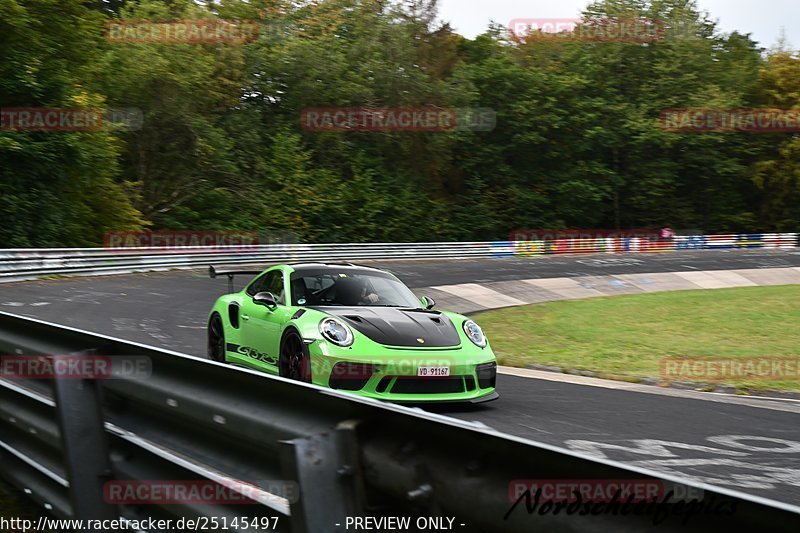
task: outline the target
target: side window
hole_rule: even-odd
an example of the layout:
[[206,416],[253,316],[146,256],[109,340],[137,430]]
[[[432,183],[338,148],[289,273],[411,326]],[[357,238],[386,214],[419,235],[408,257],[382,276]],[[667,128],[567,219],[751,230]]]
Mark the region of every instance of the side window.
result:
[[284,305],[284,296],[283,273],[279,270],[274,270],[263,275],[252,283],[246,291],[248,295],[253,296],[260,292],[270,292],[275,295],[279,304]]
[[263,290],[270,292],[275,295],[278,303],[284,306],[285,300],[283,277],[283,273],[280,271],[274,271],[269,273],[266,279]]
[[248,295],[253,296],[259,292],[262,292],[265,285],[265,282],[268,276],[269,276],[273,273],[268,273],[263,275],[258,278],[248,287],[246,291]]

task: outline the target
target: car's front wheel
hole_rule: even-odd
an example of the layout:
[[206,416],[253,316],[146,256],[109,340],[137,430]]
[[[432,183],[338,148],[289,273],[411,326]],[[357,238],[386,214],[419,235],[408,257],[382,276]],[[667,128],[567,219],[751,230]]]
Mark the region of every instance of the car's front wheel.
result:
[[220,315],[215,313],[210,320],[208,328],[208,346],[207,350],[209,359],[219,362],[225,362],[225,338],[223,324]]
[[311,383],[311,379],[310,356],[307,348],[298,334],[294,331],[290,331],[285,335],[281,344],[279,363],[279,368],[280,376],[288,378],[293,380]]

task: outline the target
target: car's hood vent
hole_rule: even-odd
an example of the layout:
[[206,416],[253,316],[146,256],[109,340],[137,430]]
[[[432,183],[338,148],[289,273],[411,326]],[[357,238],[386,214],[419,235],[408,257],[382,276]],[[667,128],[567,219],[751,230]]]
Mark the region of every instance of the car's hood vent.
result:
[[379,344],[389,346],[427,348],[453,347],[460,345],[460,338],[452,321],[445,315],[425,310],[373,307],[325,307],[318,310],[344,318],[350,326]]

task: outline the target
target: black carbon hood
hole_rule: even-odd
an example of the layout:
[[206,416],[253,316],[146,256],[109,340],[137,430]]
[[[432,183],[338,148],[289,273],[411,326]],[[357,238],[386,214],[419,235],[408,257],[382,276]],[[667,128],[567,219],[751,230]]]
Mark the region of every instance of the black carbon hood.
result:
[[325,307],[316,309],[342,318],[353,328],[377,343],[388,346],[427,348],[456,347],[460,345],[460,338],[454,324],[446,315],[433,311],[404,309],[384,307]]

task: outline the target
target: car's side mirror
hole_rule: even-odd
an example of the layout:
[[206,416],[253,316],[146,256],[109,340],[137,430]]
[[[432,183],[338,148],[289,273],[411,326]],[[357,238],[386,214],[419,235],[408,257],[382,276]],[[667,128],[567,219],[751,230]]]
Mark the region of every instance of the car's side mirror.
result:
[[429,310],[434,308],[436,304],[434,300],[431,297],[427,296],[422,296],[421,300],[425,309]]
[[268,292],[259,292],[253,296],[253,302],[258,305],[262,305],[272,310],[277,307],[277,303],[276,298],[272,293]]

